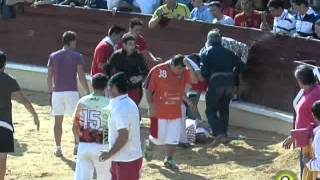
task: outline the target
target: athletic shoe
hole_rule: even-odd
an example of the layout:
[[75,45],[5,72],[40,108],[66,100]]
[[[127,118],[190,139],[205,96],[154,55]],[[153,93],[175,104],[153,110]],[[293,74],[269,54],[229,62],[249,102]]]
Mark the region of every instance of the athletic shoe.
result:
[[174,160],[165,160],[164,162],[164,166],[168,169],[175,171],[179,171],[179,168]]
[[54,153],[56,157],[63,157],[63,154],[61,149],[56,149],[55,153]]
[[215,137],[214,140],[207,146],[213,148],[217,147],[222,143],[226,143],[227,141],[227,137],[224,135],[219,135]]

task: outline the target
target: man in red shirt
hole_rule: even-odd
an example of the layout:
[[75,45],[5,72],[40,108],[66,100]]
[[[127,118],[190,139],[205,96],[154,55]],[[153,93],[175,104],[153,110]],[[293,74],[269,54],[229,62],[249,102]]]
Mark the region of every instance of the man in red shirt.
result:
[[253,0],[242,0],[241,5],[243,12],[240,13],[235,16],[235,25],[238,26],[244,27],[259,28],[262,20],[262,12],[254,10]]
[[92,63],[91,75],[93,76],[98,73],[102,73],[104,72],[103,69],[104,65],[106,64],[116,48],[115,45],[120,42],[121,38],[125,31],[125,29],[121,27],[114,25],[108,31],[108,36],[107,36],[102,40],[100,42],[97,46],[94,53],[94,57]]
[[[137,18],[134,18],[130,20],[129,25],[129,33],[135,37],[136,39],[137,48],[143,55],[147,61],[146,63],[147,63],[149,68],[153,67],[156,63],[157,65],[159,61],[162,61],[161,58],[156,57],[148,50],[148,46],[142,34],[144,23],[141,19]],[[119,48],[122,48],[122,44],[121,45],[120,43]]]
[[[144,85],[147,100],[149,107],[149,112],[151,119],[150,135],[149,137],[152,142],[157,145],[166,145],[167,150],[164,162],[165,167],[174,170],[180,170],[173,159],[173,157],[176,151],[176,147],[179,142],[181,128],[182,114],[182,104],[185,98],[185,89],[192,83],[196,83],[197,79],[195,73],[188,60],[182,55],[177,55],[165,63],[159,64],[152,69],[149,74]],[[187,66],[190,71],[185,68]]]

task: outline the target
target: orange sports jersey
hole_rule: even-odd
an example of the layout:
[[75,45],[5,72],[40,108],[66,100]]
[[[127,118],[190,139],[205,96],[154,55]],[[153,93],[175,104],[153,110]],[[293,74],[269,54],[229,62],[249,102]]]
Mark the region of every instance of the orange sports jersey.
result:
[[235,16],[235,24],[236,26],[247,27],[256,28],[260,28],[260,26],[262,19],[262,13],[259,11],[254,10],[253,15],[249,17],[245,16],[244,12],[240,13]]
[[170,68],[168,63],[164,63],[156,66],[151,70],[146,80],[145,84],[145,88],[153,92],[153,102],[155,106],[155,113],[154,117],[161,119],[175,119],[180,118],[182,114],[181,110],[181,106],[185,95],[185,89],[187,84],[191,84],[191,75],[189,71],[185,70],[181,75],[177,75],[172,72]]

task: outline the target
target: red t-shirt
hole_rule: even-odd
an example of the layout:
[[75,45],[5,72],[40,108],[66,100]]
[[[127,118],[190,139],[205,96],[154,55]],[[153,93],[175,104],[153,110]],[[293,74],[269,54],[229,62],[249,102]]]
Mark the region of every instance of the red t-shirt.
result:
[[185,95],[185,91],[186,85],[191,83],[191,75],[189,71],[185,70],[181,75],[177,75],[172,72],[170,68],[168,63],[164,63],[156,66],[151,70],[146,80],[145,84],[145,88],[152,92],[153,92],[153,102],[155,106],[155,113],[154,117],[160,119],[175,120],[173,119],[181,118],[182,115],[181,108]]
[[205,82],[201,82],[199,81],[198,83],[194,84],[192,84],[192,90],[198,92],[203,93],[201,92],[206,92],[208,87],[208,85],[206,81]]
[[227,7],[223,8],[223,14],[233,18],[235,17],[236,13],[235,9],[231,7]]
[[94,53],[94,57],[92,63],[91,75],[94,75],[98,73],[104,73],[103,70],[104,69],[100,66],[106,64],[109,59],[113,53],[114,51],[114,47],[104,39],[104,40],[101,41],[97,46]]
[[[147,43],[146,42],[143,36],[141,35],[139,35],[136,40],[137,49],[141,52],[148,49]],[[118,47],[118,49],[124,48],[123,47],[122,43],[119,43],[117,47]]]
[[244,12],[240,13],[235,16],[235,25],[238,26],[245,27],[260,28],[260,26],[262,19],[262,13],[259,11],[254,10],[254,11],[251,17],[245,16]]

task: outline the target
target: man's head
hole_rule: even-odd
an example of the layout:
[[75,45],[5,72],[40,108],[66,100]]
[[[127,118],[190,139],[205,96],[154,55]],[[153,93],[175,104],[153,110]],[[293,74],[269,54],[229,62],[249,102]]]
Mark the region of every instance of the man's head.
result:
[[63,41],[63,46],[68,48],[72,50],[75,50],[76,49],[77,41],[77,34],[75,32],[71,31],[67,31],[65,32],[64,32],[62,37]]
[[170,63],[171,65],[171,69],[175,74],[179,75],[183,73],[185,71],[186,67],[184,63],[184,59],[185,57],[183,55],[179,54],[177,55],[176,55],[172,58]]
[[204,0],[192,0],[192,4],[194,8],[197,8],[203,6],[204,2]]
[[320,101],[316,101],[316,103],[315,101],[312,107],[312,110],[313,116],[316,121],[316,122],[319,126],[320,122]]
[[269,1],[268,5],[267,5],[270,12],[274,17],[280,17],[282,15],[284,8],[284,1],[282,0],[272,0],[270,1]]
[[223,16],[222,10],[222,6],[220,2],[218,1],[214,1],[209,4],[209,5],[211,9],[211,11],[214,17],[218,18]]
[[246,13],[251,13],[254,9],[254,7],[253,0],[241,0],[241,6],[242,10]]
[[112,98],[122,95],[127,93],[128,89],[128,81],[126,76],[123,72],[119,72],[119,73],[114,74],[110,79],[108,83],[108,87],[110,92],[109,92]]
[[320,18],[317,22],[316,20],[315,27],[315,32],[318,38],[320,38]]
[[123,36],[122,39],[123,48],[126,52],[130,54],[135,50],[136,46],[136,38],[131,34],[127,34]]
[[130,33],[136,37],[137,37],[142,33],[143,27],[144,24],[142,20],[138,18],[133,18],[132,20],[131,18],[129,25],[129,29]]
[[116,45],[118,43],[121,41],[121,38],[125,32],[125,28],[119,27],[121,26],[114,25],[110,27],[108,31],[108,35]]
[[92,79],[92,86],[95,92],[96,91],[101,91],[101,92],[105,91],[106,87],[107,87],[108,79],[104,74],[100,73],[96,74],[95,74]]
[[206,45],[208,46],[217,45],[221,45],[222,39],[219,29],[214,29],[208,32]]
[[166,0],[166,4],[169,6],[175,6],[177,2],[176,0]]
[[301,65],[297,67],[295,71],[295,77],[297,81],[299,86],[301,89],[305,89],[313,85],[317,82],[316,78],[313,72],[313,68],[310,67],[306,65]]
[[307,0],[293,0],[292,2],[292,6],[295,11],[300,15],[305,15],[308,10],[309,6],[309,4]]
[[4,52],[0,51],[0,71],[2,71],[3,72],[5,68],[6,62],[6,58],[7,60],[6,54]]

